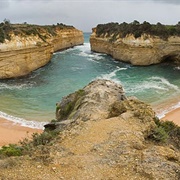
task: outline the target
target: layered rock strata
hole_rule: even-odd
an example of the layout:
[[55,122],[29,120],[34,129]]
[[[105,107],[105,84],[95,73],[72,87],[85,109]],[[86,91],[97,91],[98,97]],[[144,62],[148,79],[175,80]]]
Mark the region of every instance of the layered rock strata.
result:
[[134,65],[142,65],[142,66],[146,65],[157,64],[162,62],[167,59],[175,61],[180,64],[180,37],[178,36],[171,36],[166,39],[168,40],[164,40],[157,36],[147,35],[149,34],[142,34],[139,38],[135,38],[133,34],[128,34],[125,38],[121,38],[117,36],[115,41],[112,40],[114,35],[113,33],[110,37],[108,36],[97,36],[96,32],[96,28],[94,28],[90,38],[91,50],[96,52],[103,53],[110,55],[115,59],[130,63]]
[[[53,52],[69,48],[74,46],[83,44],[84,40],[83,36],[83,32],[78,30],[74,28],[65,28],[63,29],[56,29],[56,33],[57,34],[53,35],[45,31],[38,35],[32,35],[34,34],[29,35],[21,34],[16,35],[12,32],[10,35],[11,37],[10,41],[6,39],[4,43],[0,43],[0,79],[13,78],[23,76],[28,74],[32,71],[37,69],[47,64],[51,59]],[[40,38],[44,36],[46,38]]]

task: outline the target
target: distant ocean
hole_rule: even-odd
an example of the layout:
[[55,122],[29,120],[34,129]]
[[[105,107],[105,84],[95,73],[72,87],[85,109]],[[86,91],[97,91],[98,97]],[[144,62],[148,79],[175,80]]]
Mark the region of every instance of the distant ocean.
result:
[[121,84],[123,86],[127,96],[136,96],[141,100],[152,105],[158,116],[161,117],[167,112],[180,106],[180,67],[172,64],[164,63],[145,67],[133,66],[129,64],[114,60],[113,58],[107,55],[98,53],[91,52],[89,40],[90,33],[84,33],[85,41],[84,45],[79,46],[63,51],[55,53],[54,54],[50,63],[43,67],[33,72],[26,77],[18,79],[8,80],[0,80],[0,116],[15,122],[21,123],[24,126],[39,128],[42,128],[44,124],[55,118],[55,104],[62,99],[62,97],[67,95],[83,87],[93,80],[100,78],[109,79]]

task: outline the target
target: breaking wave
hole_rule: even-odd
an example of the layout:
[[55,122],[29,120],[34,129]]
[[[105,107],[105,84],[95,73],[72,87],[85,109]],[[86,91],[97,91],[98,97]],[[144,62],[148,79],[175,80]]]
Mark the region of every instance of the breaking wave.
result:
[[103,74],[100,76],[99,76],[96,78],[94,79],[104,79],[111,80],[117,83],[121,84],[121,81],[117,78],[116,73],[119,71],[127,70],[127,68],[123,68],[117,67],[118,68],[113,71],[107,74]]
[[17,123],[21,125],[21,126],[33,128],[38,129],[43,129],[45,124],[47,124],[47,122],[42,122],[32,121],[28,121],[22,118],[20,118],[13,116],[7,114],[1,111],[0,112],[0,117],[4,118],[15,123]]
[[161,77],[154,77],[156,76],[148,78],[147,79],[141,82],[137,82],[132,86],[127,87],[127,91],[130,93],[133,93],[142,92],[146,90],[152,89],[156,91],[156,93],[160,94],[166,92],[170,90],[179,91],[179,87],[171,83],[166,79]]
[[174,105],[169,107],[169,108],[164,110],[157,114],[157,117],[161,119],[161,118],[165,117],[166,114],[176,109],[180,108],[180,102],[178,102],[178,103]]
[[1,83],[0,81],[0,90],[8,89],[11,90],[15,90],[15,89],[19,90],[23,89],[27,89],[31,88],[34,84],[30,82],[28,83]]

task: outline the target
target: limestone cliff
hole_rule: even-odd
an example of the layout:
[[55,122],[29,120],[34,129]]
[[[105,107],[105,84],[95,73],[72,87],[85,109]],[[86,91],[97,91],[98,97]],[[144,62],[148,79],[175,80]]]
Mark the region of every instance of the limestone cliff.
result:
[[[13,179],[11,180],[22,179],[33,180],[40,179],[44,180],[48,179],[57,180],[62,179],[89,180],[93,179],[102,180],[135,180],[133,179],[142,180],[158,180],[165,179],[179,180],[180,176],[180,129],[171,123],[165,123],[165,126],[160,126],[161,122],[156,118],[154,113],[150,106],[140,101],[134,97],[126,97],[124,92],[122,86],[111,81],[100,79],[92,82],[82,89],[67,96],[57,103],[56,112],[56,119],[45,126],[45,132],[39,136],[35,135],[33,141],[29,143],[25,140],[22,147],[18,147],[18,149],[24,149],[25,156],[17,158],[0,159],[0,175],[2,179]],[[165,136],[164,127],[169,131],[168,137]],[[52,133],[59,132],[57,136],[52,139]],[[164,136],[167,138],[165,142]]]
[[[96,52],[105,53],[110,55],[114,58],[125,62],[129,62],[134,65],[148,65],[160,63],[167,59],[175,61],[180,64],[180,39],[179,30],[180,24],[178,27],[177,33],[168,33],[169,31],[165,32],[164,36],[153,34],[151,29],[148,31],[142,31],[140,28],[143,25],[134,25],[134,31],[139,27],[140,30],[136,32],[126,30],[126,29],[121,30],[121,25],[118,31],[118,24],[115,31],[109,32],[110,30],[108,28],[104,28],[104,32],[100,34],[96,32],[98,27],[94,28],[90,38],[91,50]],[[125,32],[122,30],[127,31],[125,35],[121,35]],[[158,27],[153,26],[154,29]],[[134,33],[140,33],[137,35]],[[162,33],[163,35],[163,30]]]
[[53,52],[61,50],[72,47],[78,45],[83,44],[84,41],[83,36],[83,32],[74,28],[70,26],[71,27],[66,26],[62,28],[61,26],[47,26],[25,25],[9,25],[8,38],[5,38],[8,35],[6,35],[3,40],[0,44],[0,79],[11,78],[22,76],[26,75],[32,71],[37,69],[47,64],[51,59]]

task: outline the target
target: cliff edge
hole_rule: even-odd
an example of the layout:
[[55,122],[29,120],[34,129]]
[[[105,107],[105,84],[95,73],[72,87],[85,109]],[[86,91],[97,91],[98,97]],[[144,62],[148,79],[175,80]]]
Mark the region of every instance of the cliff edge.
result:
[[136,179],[147,180],[151,179],[154,180],[169,179],[178,180],[180,177],[180,128],[169,122],[161,122],[156,118],[154,113],[150,106],[133,97],[126,97],[124,92],[122,86],[111,81],[100,79],[92,82],[83,88],[65,97],[56,104],[56,120],[52,120],[52,122],[46,125],[44,133],[40,135],[34,135],[33,140],[27,143],[27,138],[18,149],[22,150],[24,156],[14,158],[0,159],[0,174],[2,179],[10,179],[14,180],[19,179],[35,180],[37,179],[46,180],[50,179],[55,180],[63,179],[90,180],[90,179],[105,180],[113,179],[114,180],[132,180]]
[[142,24],[136,21],[130,24],[124,23],[120,24],[116,23],[101,24],[94,28],[90,38],[91,50],[96,52],[105,53],[110,55],[115,59],[130,63],[134,65],[148,65],[160,63],[166,60],[174,61],[179,64],[180,62],[180,23],[174,26],[167,25],[163,25],[159,23],[156,25],[152,25],[146,21]]
[[61,50],[72,47],[78,45],[83,44],[84,40],[83,36],[83,32],[71,26],[67,26],[62,24],[60,24],[49,26],[44,26],[24,24],[11,24],[7,22],[0,24],[0,79],[13,78],[23,76],[28,74],[32,71],[37,69],[47,64],[51,59],[53,52]]

